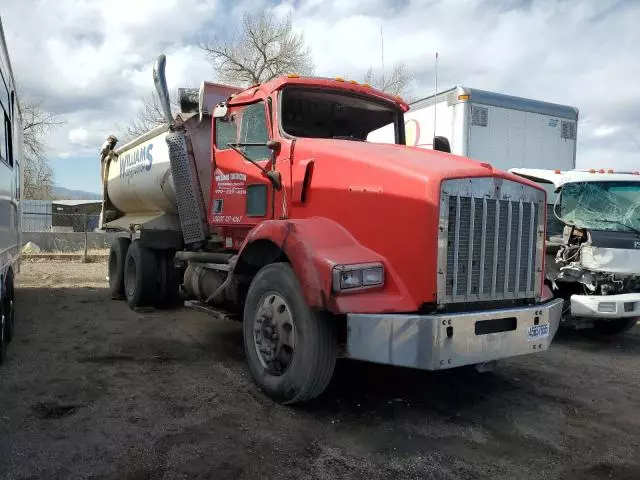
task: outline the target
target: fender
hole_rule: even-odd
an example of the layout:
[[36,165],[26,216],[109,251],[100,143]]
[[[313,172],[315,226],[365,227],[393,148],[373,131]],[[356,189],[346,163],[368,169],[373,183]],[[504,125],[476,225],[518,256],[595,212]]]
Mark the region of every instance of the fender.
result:
[[[406,289],[389,263],[384,257],[360,244],[345,228],[332,220],[322,217],[313,217],[305,219],[283,220],[271,220],[263,222],[252,229],[246,237],[239,252],[240,259],[248,246],[259,240],[268,240],[278,246],[287,257],[302,287],[307,304],[314,309],[328,311],[334,313],[358,313],[414,311],[419,308],[409,296]],[[332,291],[332,273],[334,265],[382,262],[385,267],[385,284],[383,288],[341,294]]]

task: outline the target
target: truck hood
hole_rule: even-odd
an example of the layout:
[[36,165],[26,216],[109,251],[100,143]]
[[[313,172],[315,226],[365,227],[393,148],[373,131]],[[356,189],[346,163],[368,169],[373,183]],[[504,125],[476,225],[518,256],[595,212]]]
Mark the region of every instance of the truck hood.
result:
[[440,181],[444,179],[489,176],[500,177],[542,189],[539,185],[524,178],[509,173],[494,169],[490,164],[443,152],[409,146],[333,139],[319,139],[301,138],[296,140],[296,149],[300,148],[308,156],[322,158],[331,155],[346,160],[349,164],[359,163],[396,173],[406,177],[411,177],[425,181]]

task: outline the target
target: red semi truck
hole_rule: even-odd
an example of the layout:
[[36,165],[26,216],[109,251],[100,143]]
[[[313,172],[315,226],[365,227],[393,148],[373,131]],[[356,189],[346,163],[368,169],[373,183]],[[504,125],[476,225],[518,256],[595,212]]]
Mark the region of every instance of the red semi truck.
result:
[[[434,370],[473,365],[482,370],[499,359],[547,350],[558,328],[562,306],[544,284],[545,191],[536,184],[482,163],[450,154],[405,146],[403,113],[409,108],[401,99],[356,82],[289,75],[242,90],[203,82],[198,96],[181,91],[182,113],[172,116],[164,74],[165,58],[161,55],[153,71],[168,124],[116,149],[113,137],[103,148],[105,191],[102,226],[128,232],[112,244],[108,276],[113,297],[125,297],[131,307],[173,305],[176,298],[236,312],[244,325],[244,341],[249,369],[256,383],[272,398],[283,403],[303,402],[321,394],[330,382],[338,356],[391,365]],[[396,145],[368,143],[367,134],[388,124],[394,125]]]

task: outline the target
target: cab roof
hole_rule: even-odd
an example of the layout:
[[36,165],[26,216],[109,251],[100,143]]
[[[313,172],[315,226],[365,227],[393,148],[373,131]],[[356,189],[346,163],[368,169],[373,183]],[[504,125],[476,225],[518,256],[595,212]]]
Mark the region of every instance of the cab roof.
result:
[[640,182],[640,172],[616,172],[610,169],[602,169],[598,170],[592,169],[576,169],[564,171],[558,170],[519,168],[513,168],[508,171],[534,181],[542,181],[548,183],[552,183],[556,190],[567,183],[582,182],[600,182],[611,181],[634,182]]
[[405,112],[409,110],[409,106],[401,97],[392,95],[372,87],[369,85],[343,79],[339,77],[334,78],[312,77],[302,77],[295,75],[289,75],[285,76],[281,76],[264,83],[251,86],[239,93],[230,97],[229,105],[246,103],[252,101],[258,92],[262,92],[264,96],[268,95],[287,86],[297,85],[304,86],[311,86],[329,89],[340,90],[378,98],[395,104]]

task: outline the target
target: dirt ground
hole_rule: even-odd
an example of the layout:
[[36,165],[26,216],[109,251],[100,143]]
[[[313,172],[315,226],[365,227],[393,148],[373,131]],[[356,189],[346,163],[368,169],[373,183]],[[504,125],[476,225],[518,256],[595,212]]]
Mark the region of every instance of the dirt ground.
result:
[[245,365],[240,324],[187,309],[133,313],[124,303],[110,300],[106,290],[106,265],[41,262],[23,264],[17,300],[18,331],[6,364],[0,367],[0,479],[176,479],[191,478],[234,479],[429,479],[640,479],[640,325],[625,335],[607,339],[583,334],[561,332],[548,352],[502,362],[494,372],[482,374],[455,371],[432,373],[384,367],[342,360],[333,382],[323,397],[304,407],[285,407],[272,403],[253,385]]

